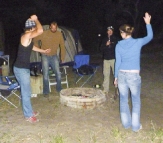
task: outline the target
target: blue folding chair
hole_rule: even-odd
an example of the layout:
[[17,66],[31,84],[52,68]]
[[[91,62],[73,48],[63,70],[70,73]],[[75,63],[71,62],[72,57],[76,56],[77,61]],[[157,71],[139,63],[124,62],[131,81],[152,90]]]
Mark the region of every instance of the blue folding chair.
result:
[[19,96],[16,92],[20,89],[20,87],[16,81],[13,81],[9,78],[13,78],[15,76],[1,76],[0,79],[0,97],[2,101],[0,103],[4,102],[5,101],[7,102],[16,108],[19,106],[16,106],[16,104],[12,102],[9,98],[14,95],[15,96],[19,99],[19,104],[20,102],[20,98],[21,100],[20,94]]
[[83,77],[87,77],[85,81],[82,83],[80,87],[82,87],[88,82],[89,82],[96,72],[98,67],[98,65],[94,64],[92,64],[88,63],[90,62],[90,55],[75,55],[74,59],[74,63],[73,70],[75,72],[76,76],[75,83],[77,84]]

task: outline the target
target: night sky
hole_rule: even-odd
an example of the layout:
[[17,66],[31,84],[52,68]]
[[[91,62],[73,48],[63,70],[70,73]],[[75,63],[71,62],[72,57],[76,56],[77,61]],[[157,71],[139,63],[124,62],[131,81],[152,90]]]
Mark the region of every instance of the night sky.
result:
[[[52,0],[1,0],[0,5],[0,20],[3,24],[5,35],[5,53],[15,56],[13,54],[17,49],[20,35],[23,31],[25,21],[31,16],[29,15],[36,14],[43,25],[48,24],[52,21],[56,20],[60,26],[64,26],[78,30],[81,38],[82,45],[84,50],[92,52],[98,52],[99,48],[100,41],[102,37],[106,35],[106,28],[111,24],[115,29],[115,35],[119,37],[119,33],[118,29],[120,25],[125,23],[133,25],[135,28],[135,32],[133,37],[138,37],[145,36],[146,32],[145,25],[143,19],[144,14],[147,10],[152,16],[152,25],[154,33],[154,38],[148,47],[153,47],[154,45],[156,50],[162,50],[163,32],[163,17],[162,19],[163,11],[163,0],[115,0]],[[149,50],[153,52],[151,48],[146,48],[145,52]],[[102,36],[100,39],[97,35],[100,33]]]

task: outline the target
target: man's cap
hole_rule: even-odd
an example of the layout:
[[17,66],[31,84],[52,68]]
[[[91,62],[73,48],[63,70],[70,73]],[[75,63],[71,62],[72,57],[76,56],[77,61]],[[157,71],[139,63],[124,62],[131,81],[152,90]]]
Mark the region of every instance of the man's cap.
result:
[[109,26],[108,28],[107,26],[107,30],[112,30],[113,31],[114,30],[113,26]]
[[33,21],[28,19],[25,23],[25,28],[31,28],[36,27],[36,23]]

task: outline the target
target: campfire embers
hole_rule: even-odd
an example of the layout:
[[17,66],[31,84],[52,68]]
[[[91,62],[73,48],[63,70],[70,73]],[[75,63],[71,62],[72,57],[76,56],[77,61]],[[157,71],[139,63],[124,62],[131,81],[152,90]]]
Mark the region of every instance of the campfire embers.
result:
[[61,104],[71,107],[75,108],[79,108],[81,109],[83,108],[88,109],[92,109],[106,101],[106,98],[104,94],[100,89],[88,88],[69,88],[67,89],[63,89],[60,93],[60,100]]

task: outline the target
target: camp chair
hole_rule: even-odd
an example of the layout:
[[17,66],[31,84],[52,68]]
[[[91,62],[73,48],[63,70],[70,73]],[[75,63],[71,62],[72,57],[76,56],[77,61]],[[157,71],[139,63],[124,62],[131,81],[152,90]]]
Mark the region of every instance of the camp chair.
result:
[[[61,84],[66,84],[67,88],[69,88],[68,79],[67,68],[70,66],[60,66],[61,78]],[[50,71],[49,74],[49,89],[51,93],[51,87],[52,85],[56,85],[57,84],[55,74],[54,73]]]
[[90,64],[89,61],[90,63],[90,55],[75,55],[74,59],[74,63],[73,70],[75,72],[76,76],[75,83],[77,84],[82,78],[87,76],[86,80],[84,82],[80,87],[83,87],[87,82],[91,80],[92,76],[93,77],[97,70],[98,65],[94,64]]
[[2,101],[0,103],[4,102],[5,101],[7,102],[16,108],[18,107],[10,100],[8,99],[12,96],[16,96],[20,101],[21,97],[15,92],[20,89],[20,87],[17,82],[14,81],[14,82],[9,78],[13,78],[13,76],[4,76],[6,77],[1,76],[0,79],[0,98]]

